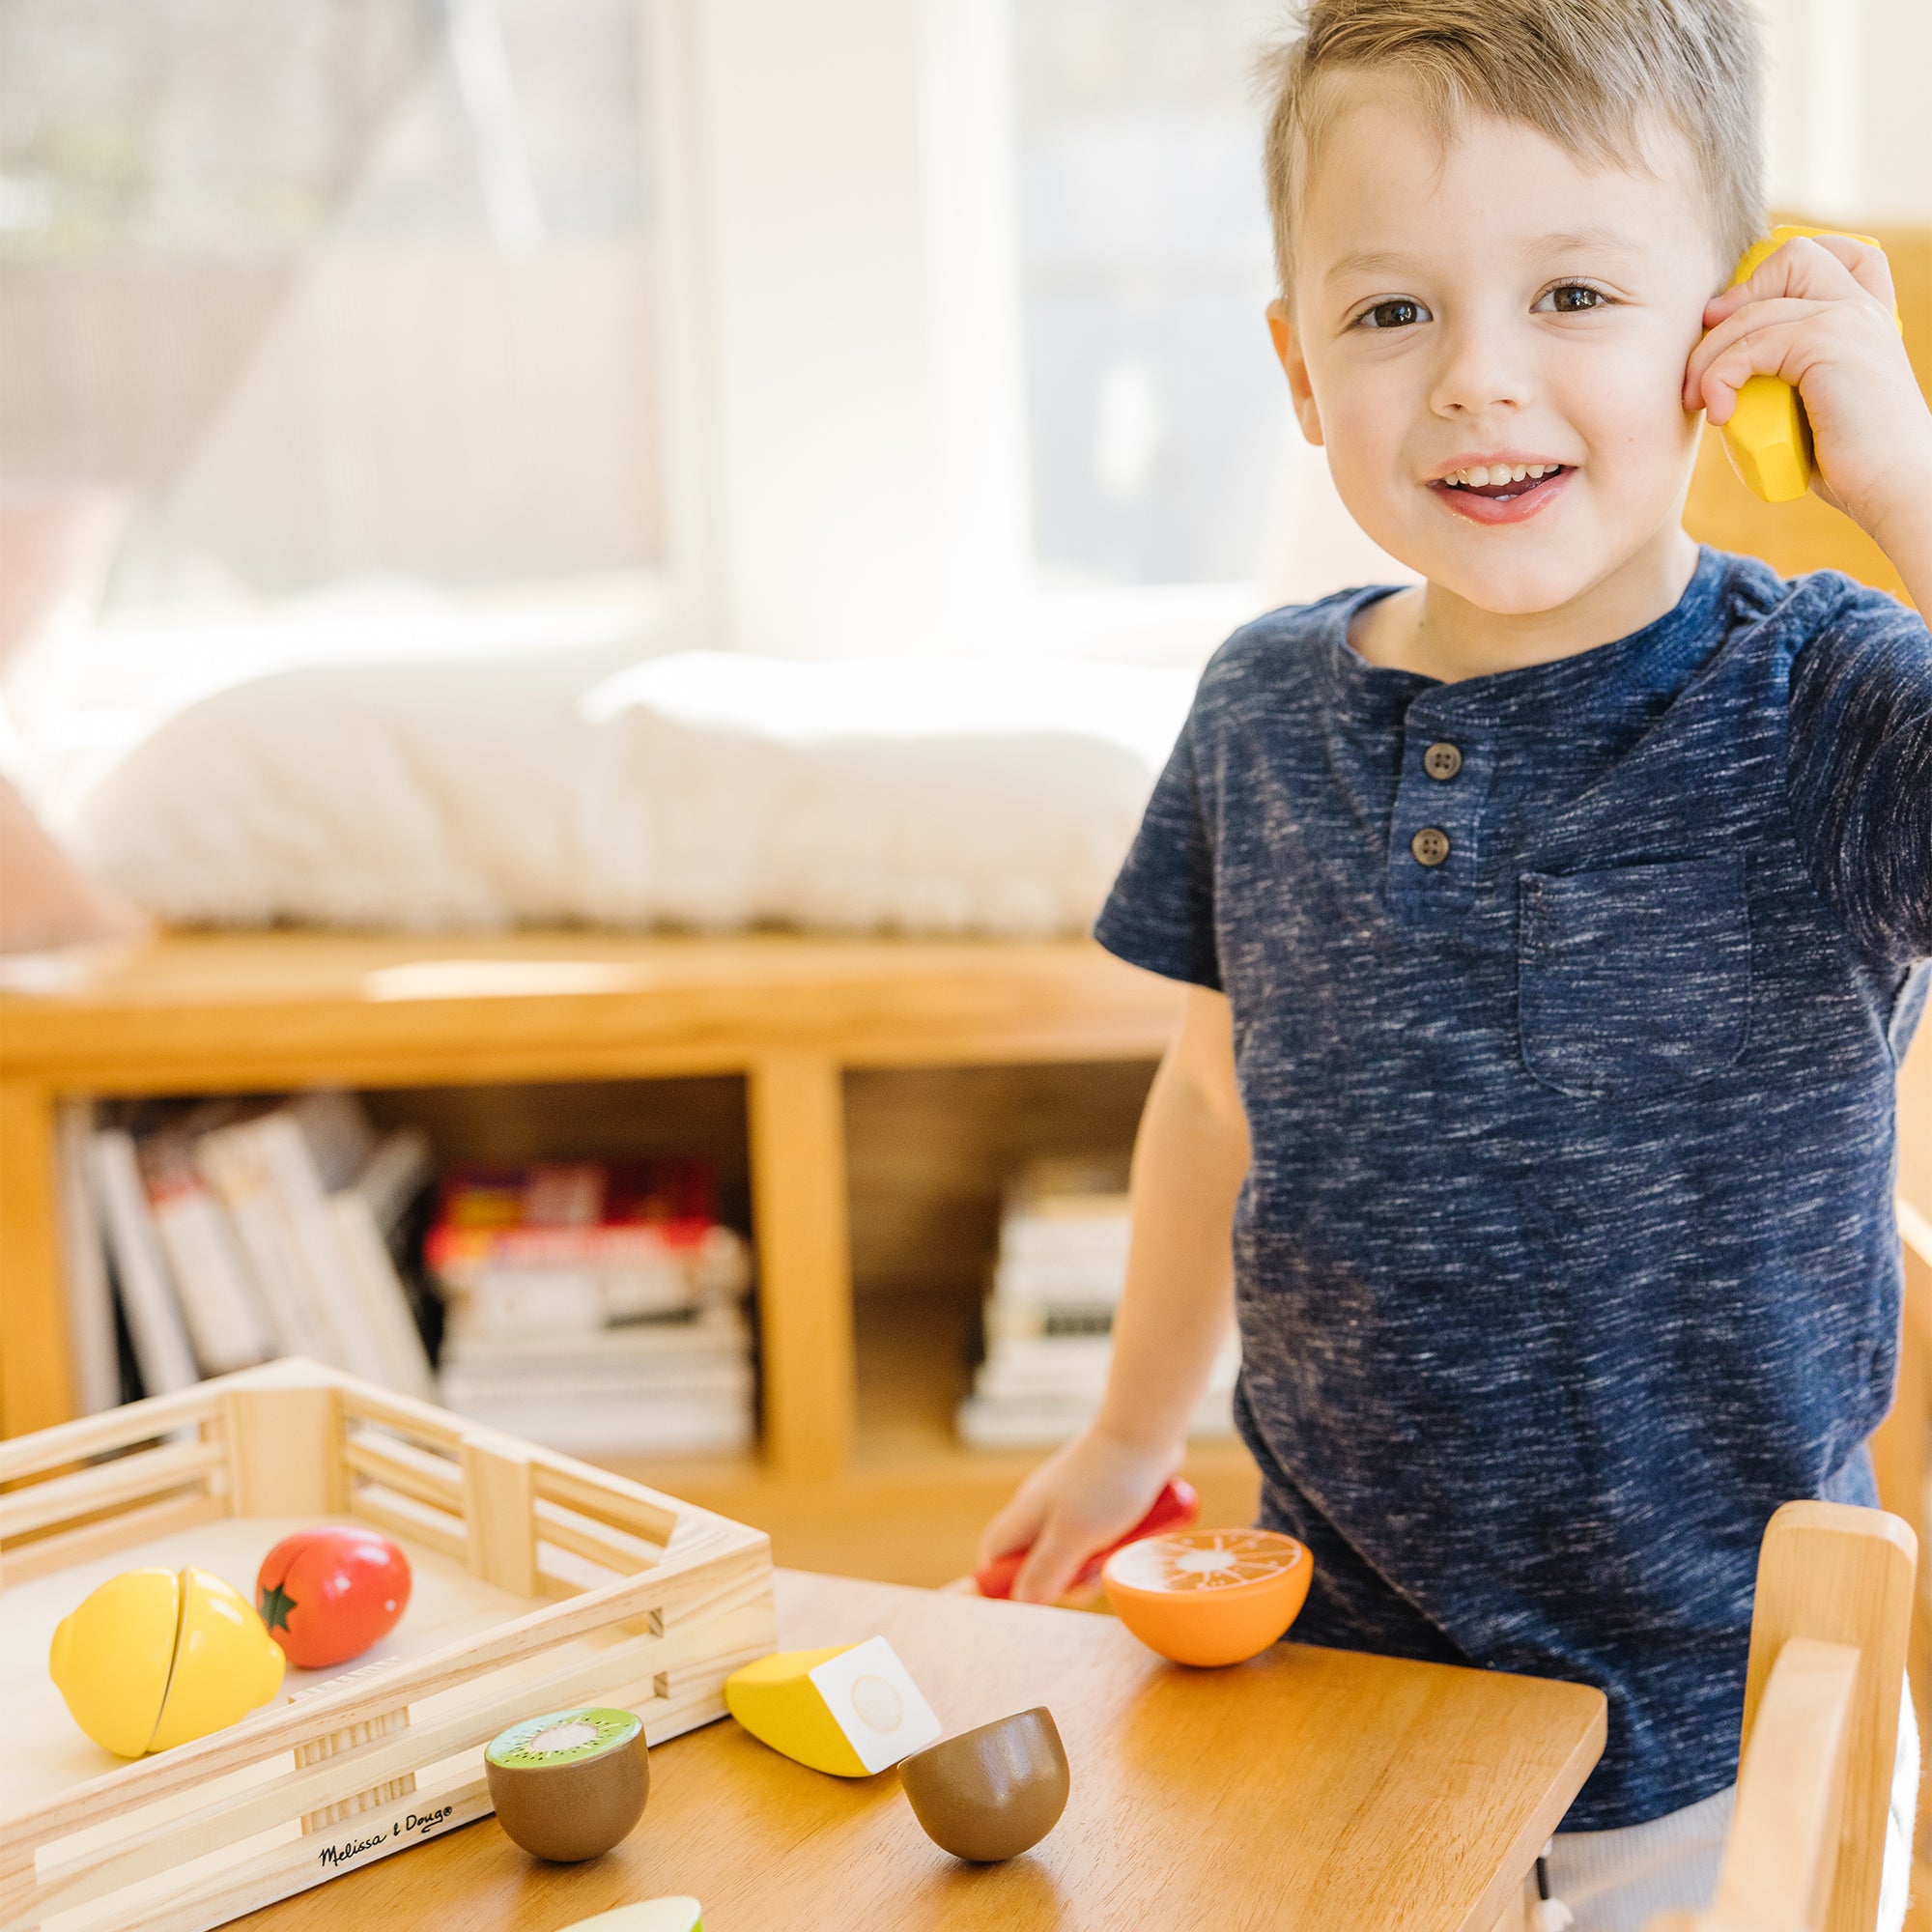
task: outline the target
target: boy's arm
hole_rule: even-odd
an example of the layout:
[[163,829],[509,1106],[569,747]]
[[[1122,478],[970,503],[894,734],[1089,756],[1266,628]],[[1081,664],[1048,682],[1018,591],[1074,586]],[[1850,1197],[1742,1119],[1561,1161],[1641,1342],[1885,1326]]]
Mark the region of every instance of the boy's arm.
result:
[[[1846,236],[1789,241],[1745,282],[1714,298],[1704,313],[1709,331],[1686,366],[1685,406],[1706,408],[1714,424],[1729,420],[1739,387],[1754,374],[1774,375],[1798,385],[1811,427],[1817,469],[1813,491],[1858,522],[1890,557],[1921,613],[1932,613],[1932,419],[1896,328],[1890,270],[1881,249]],[[1793,668],[1789,784],[1798,838],[1821,890],[1858,939],[1895,960],[1932,955],[1932,643],[1923,623],[1873,591],[1855,597],[1800,651]]]
[[1190,986],[1180,1028],[1154,1079],[1137,1137],[1132,1175],[1133,1233],[1106,1395],[1094,1424],[1031,1475],[985,1529],[978,1551],[980,1564],[1030,1542],[1034,1547],[1011,1590],[1015,1599],[1051,1603],[1063,1593],[1082,1561],[1137,1522],[1180,1460],[1188,1422],[1233,1320],[1232,1217],[1249,1156],[1247,1130],[1236,1089],[1229,1006],[1223,994]]

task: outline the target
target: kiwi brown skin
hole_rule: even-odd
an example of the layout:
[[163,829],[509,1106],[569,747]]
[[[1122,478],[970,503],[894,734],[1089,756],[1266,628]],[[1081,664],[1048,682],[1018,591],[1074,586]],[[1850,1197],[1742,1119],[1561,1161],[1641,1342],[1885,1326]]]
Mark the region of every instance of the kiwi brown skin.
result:
[[1069,1770],[1063,1744],[1050,1713],[1041,1706],[936,1743],[899,1762],[900,1780],[921,1826],[938,1846],[963,1861],[999,1862],[1028,1850],[1049,1833],[1062,1815],[1069,1793]]
[[500,1764],[486,1752],[486,1777],[497,1815],[508,1836],[533,1856],[556,1862],[579,1862],[610,1851],[635,1828],[645,1808],[649,1786],[649,1764],[641,1724],[633,1738],[586,1757],[550,1765],[516,1766]]

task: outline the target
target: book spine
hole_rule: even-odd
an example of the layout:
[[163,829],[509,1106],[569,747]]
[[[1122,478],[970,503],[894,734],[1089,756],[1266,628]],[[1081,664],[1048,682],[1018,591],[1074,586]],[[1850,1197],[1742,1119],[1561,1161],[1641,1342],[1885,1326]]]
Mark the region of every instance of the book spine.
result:
[[327,1205],[337,1240],[359,1306],[360,1320],[375,1342],[384,1364],[380,1382],[396,1391],[428,1400],[436,1399],[436,1378],[386,1243],[366,1197],[354,1187],[332,1197]]
[[114,1322],[113,1302],[92,1163],[93,1108],[85,1101],[60,1102],[56,1122],[56,1154],[63,1282],[76,1397],[82,1414],[98,1413],[121,1402],[121,1375]]
[[428,1137],[419,1128],[405,1128],[384,1135],[352,1183],[354,1191],[363,1198],[384,1244],[390,1243],[411,1205],[435,1178],[434,1157]]
[[151,1396],[171,1393],[193,1385],[200,1378],[138,1171],[133,1141],[126,1132],[110,1129],[97,1133],[93,1143],[97,1182],[124,1313],[146,1392]]
[[170,1264],[196,1355],[206,1374],[223,1374],[269,1359],[274,1352],[273,1339],[246,1276],[223,1210],[200,1182],[176,1180],[163,1191],[150,1190],[148,1198],[158,1236]]
[[679,1457],[737,1454],[751,1447],[754,1433],[749,1406],[740,1412],[699,1417],[653,1416],[640,1406],[620,1406],[573,1403],[526,1403],[485,1404],[456,1410],[480,1426],[532,1440],[563,1452],[585,1457],[646,1456]]
[[311,1304],[309,1289],[266,1171],[250,1122],[208,1131],[194,1146],[196,1163],[227,1209],[260,1293],[278,1353],[335,1363],[333,1338]]
[[1124,1257],[1107,1263],[1017,1261],[1003,1255],[993,1273],[993,1297],[1005,1301],[1076,1301],[1099,1304],[1117,1303],[1123,1289],[1125,1276]]
[[368,1380],[383,1383],[389,1367],[379,1336],[371,1333],[329,1211],[321,1173],[295,1115],[283,1111],[265,1116],[245,1129],[255,1137],[268,1181],[289,1236],[296,1269],[334,1364]]
[[748,1402],[754,1386],[749,1365],[722,1365],[674,1378],[610,1376],[570,1372],[520,1375],[445,1363],[441,1378],[444,1401],[461,1408],[474,1403],[540,1402],[638,1405],[707,1413],[724,1408],[734,1413]]

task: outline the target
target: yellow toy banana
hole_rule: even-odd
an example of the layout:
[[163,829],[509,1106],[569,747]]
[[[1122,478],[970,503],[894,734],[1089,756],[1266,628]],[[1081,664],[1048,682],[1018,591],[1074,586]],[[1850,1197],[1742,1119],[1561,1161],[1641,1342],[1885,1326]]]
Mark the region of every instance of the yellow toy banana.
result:
[[[1776,377],[1761,374],[1749,378],[1738,392],[1734,414],[1721,430],[1726,451],[1737,476],[1762,499],[1773,504],[1793,500],[1806,493],[1814,473],[1812,436],[1803,405],[1793,385]],[[1733,287],[1748,278],[1771,254],[1793,238],[1848,233],[1842,230],[1781,224],[1745,254],[1734,277]],[[1854,239],[1877,247],[1874,237],[1850,236]],[[1903,327],[1895,307],[1893,319]]]

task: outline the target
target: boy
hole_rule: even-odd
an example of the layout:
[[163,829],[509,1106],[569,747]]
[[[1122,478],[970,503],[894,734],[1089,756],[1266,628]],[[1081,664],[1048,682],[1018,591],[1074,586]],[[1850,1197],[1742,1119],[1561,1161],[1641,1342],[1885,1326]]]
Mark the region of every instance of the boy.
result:
[[1034,1542],[1016,1595],[1053,1599],[1081,1558],[1133,1522],[1170,1470],[1233,1304],[1244,1343],[1237,1417],[1264,1476],[1263,1520],[1311,1546],[1317,1578],[1297,1638],[1597,1683],[1610,1697],[1609,1742],[1551,1861],[1605,1927],[1707,1892],[1729,1804],[1757,1544],[1772,1510],[1793,1496],[1874,1501],[1864,1439],[1889,1405],[1901,1285],[1891,1201],[1893,1075],[1921,1008],[1932,943],[1932,641],[1917,615],[1831,573],[1786,583],[1755,562],[1697,550],[1680,525],[1703,411],[1719,423],[1752,373],[1796,382],[1812,422],[1823,493],[1884,546],[1922,610],[1932,609],[1932,423],[1897,338],[1884,257],[1846,238],[1790,243],[1728,294],[1733,266],[1762,231],[1756,38],[1744,0],[1312,0],[1279,64],[1267,164],[1282,292],[1268,315],[1297,416],[1361,526],[1428,580],[1416,589],[1353,591],[1259,619],[1217,653],[1096,932],[1114,952],[1190,985],[1183,1024],[1152,1088],[1135,1154],[1135,1238],[1107,1399],[1094,1427],[1032,1476],[985,1533],[981,1556]]

